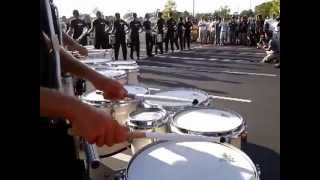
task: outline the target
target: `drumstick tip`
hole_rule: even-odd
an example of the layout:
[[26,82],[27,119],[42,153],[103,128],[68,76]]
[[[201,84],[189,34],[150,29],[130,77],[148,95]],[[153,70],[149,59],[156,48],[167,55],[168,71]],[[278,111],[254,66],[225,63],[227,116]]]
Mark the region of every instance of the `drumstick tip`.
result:
[[200,102],[196,99],[194,99],[192,103],[192,105],[196,105]]

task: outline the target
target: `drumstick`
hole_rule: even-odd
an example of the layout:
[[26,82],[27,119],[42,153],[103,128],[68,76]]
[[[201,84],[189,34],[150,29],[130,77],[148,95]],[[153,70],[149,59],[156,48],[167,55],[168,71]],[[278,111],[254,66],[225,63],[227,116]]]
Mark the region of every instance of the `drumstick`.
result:
[[154,95],[140,94],[128,94],[129,97],[138,98],[146,99],[150,99],[167,100],[178,101],[185,102],[189,102],[193,104],[191,105],[196,105],[200,102],[196,99],[192,99],[182,98],[167,96]]
[[211,137],[196,135],[183,134],[169,133],[148,132],[129,132],[128,137],[128,139],[129,141],[134,139],[147,138],[154,138],[160,140],[179,141],[205,141],[216,142],[220,140],[220,138]]

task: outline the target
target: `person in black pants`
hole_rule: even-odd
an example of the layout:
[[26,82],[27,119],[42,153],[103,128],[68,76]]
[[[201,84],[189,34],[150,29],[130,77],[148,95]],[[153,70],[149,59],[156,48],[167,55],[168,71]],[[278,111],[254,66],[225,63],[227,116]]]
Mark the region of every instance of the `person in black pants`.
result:
[[155,50],[155,54],[159,53],[157,51],[158,47],[160,50],[160,54],[163,54],[163,43],[164,35],[164,31],[163,29],[165,24],[165,20],[162,18],[162,14],[160,11],[158,14],[158,18],[159,18],[157,22],[157,25],[156,25],[158,32],[156,33],[161,34],[162,38],[161,42],[157,42],[156,45]]
[[147,55],[148,57],[152,57],[153,40],[151,25],[151,21],[149,19],[149,14],[146,14],[145,17],[146,20],[143,23],[143,28],[145,32],[146,44]]
[[168,28],[167,35],[166,48],[166,52],[168,52],[168,44],[170,40],[171,50],[173,54],[174,50],[174,34],[176,26],[176,21],[173,19],[172,14],[172,13],[169,14],[170,18],[169,21],[168,19],[166,26],[167,24],[167,30]]
[[190,49],[191,33],[191,29],[193,25],[192,26],[192,22],[191,22],[189,17],[187,17],[187,20],[185,24],[184,25],[185,29],[184,40],[184,49],[185,47],[185,43],[186,41],[189,51]]
[[115,52],[115,60],[118,60],[120,46],[120,44],[122,49],[123,55],[123,59],[126,60],[127,60],[127,55],[126,38],[126,34],[124,25],[125,27],[126,25],[128,29],[129,27],[129,26],[124,20],[120,19],[120,13],[116,13],[115,16],[116,19],[115,19],[113,27],[112,33],[114,33],[116,37]]
[[183,18],[181,17],[180,16],[180,21],[179,21],[177,30],[179,43],[180,44],[180,48],[181,52],[183,50],[184,40],[184,34],[183,30],[184,31],[183,29],[185,25],[183,22]]
[[142,30],[142,25],[140,21],[137,18],[137,14],[135,13],[133,13],[133,16],[134,20],[130,22],[130,25],[129,25],[131,33],[130,35],[131,41],[131,47],[130,58],[133,59],[133,51],[135,50],[137,54],[137,58],[139,61],[140,57],[139,55],[140,53],[140,47],[139,32],[141,28]]
[[107,40],[105,32],[106,26],[108,26],[109,23],[104,19],[103,20],[102,14],[99,10],[96,14],[97,18],[95,21],[93,21],[91,28],[88,32],[88,34],[92,32],[95,28],[95,45],[94,45],[96,49],[101,49],[99,48],[106,49],[106,42]]
[[87,39],[85,35],[86,35],[87,31],[87,27],[84,21],[79,18],[79,14],[78,10],[74,10],[73,13],[73,15],[75,19],[71,21],[70,29],[69,29],[68,33],[72,38],[76,40],[82,45],[87,45]]

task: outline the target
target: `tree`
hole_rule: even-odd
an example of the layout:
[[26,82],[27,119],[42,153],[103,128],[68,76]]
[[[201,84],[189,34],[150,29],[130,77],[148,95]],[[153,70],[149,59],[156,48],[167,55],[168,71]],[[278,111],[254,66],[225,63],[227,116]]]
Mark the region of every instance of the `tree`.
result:
[[249,10],[243,10],[240,14],[240,16],[244,16],[251,17],[255,15],[253,11],[251,9]]
[[[163,17],[165,20],[169,19],[169,14],[172,13],[175,17],[176,9],[176,4],[174,0],[167,0],[165,4],[164,8],[162,12],[163,13]],[[175,18],[177,18],[176,16]]]
[[228,6],[222,6],[224,7],[220,7],[219,10],[215,10],[213,14],[213,16],[219,16],[223,18],[229,18],[231,10],[230,9]]
[[272,14],[279,15],[280,13],[280,0],[271,0],[273,1],[266,2],[259,5],[255,7],[255,12],[256,14],[260,14],[264,17],[274,15]]

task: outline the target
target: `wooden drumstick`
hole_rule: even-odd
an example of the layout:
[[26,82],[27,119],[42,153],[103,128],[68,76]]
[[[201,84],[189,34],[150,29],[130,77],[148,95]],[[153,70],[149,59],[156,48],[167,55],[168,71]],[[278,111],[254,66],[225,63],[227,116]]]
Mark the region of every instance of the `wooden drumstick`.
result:
[[128,136],[128,140],[131,141],[134,139],[147,138],[154,138],[159,140],[178,141],[205,141],[216,142],[220,140],[220,138],[211,137],[196,135],[183,134],[169,133],[148,132],[129,132]]

